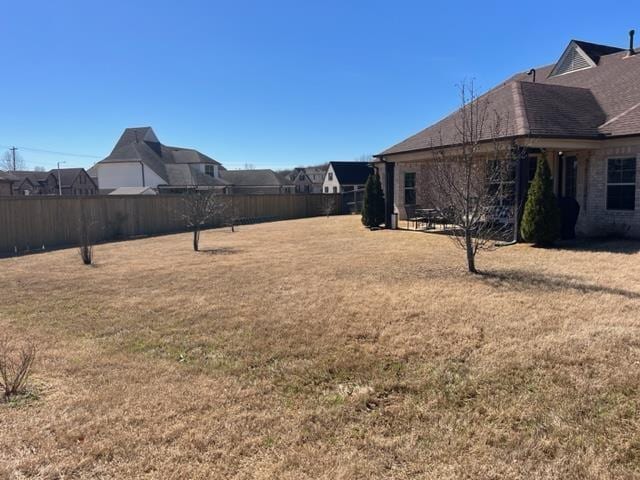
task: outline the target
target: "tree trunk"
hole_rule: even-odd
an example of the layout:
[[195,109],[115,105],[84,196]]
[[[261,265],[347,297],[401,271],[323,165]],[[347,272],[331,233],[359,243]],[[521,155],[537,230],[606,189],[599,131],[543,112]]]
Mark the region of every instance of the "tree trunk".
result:
[[465,242],[467,258],[468,267],[468,271],[472,273],[477,273],[475,265],[475,253],[473,247],[473,240],[472,236],[471,231],[467,230],[465,232]]
[[193,239],[193,248],[195,252],[199,251],[199,240],[200,230],[197,228],[196,228],[193,233],[194,234]]

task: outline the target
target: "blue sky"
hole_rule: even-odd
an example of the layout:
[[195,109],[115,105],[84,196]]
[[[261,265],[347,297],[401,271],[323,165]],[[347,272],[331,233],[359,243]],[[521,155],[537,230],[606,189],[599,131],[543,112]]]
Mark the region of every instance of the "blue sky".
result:
[[[458,106],[456,84],[471,77],[483,91],[514,73],[555,61],[571,38],[626,47],[628,29],[640,26],[640,16],[629,15],[630,1],[609,10],[594,2],[514,2],[336,1],[191,1],[25,1],[3,3],[1,99],[0,150],[9,145],[101,157],[108,154],[125,126],[152,126],[163,144],[194,147],[234,169],[248,163],[257,167],[280,168],[337,160],[347,160],[380,151],[433,122]],[[20,152],[30,168],[39,165],[52,168],[59,159],[69,166],[91,166],[98,158],[41,153],[23,148]]]

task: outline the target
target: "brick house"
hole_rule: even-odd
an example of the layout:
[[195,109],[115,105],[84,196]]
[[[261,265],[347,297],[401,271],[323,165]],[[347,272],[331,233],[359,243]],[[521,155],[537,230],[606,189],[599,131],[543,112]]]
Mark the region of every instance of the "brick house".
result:
[[[516,220],[521,211],[537,161],[544,153],[552,170],[556,197],[574,199],[580,207],[576,230],[579,235],[599,235],[622,232],[634,237],[640,237],[640,189],[636,188],[640,157],[640,55],[634,51],[632,32],[628,49],[572,40],[555,63],[515,75],[481,96],[498,113],[509,121],[501,140],[519,151],[512,179],[514,190],[512,204]],[[409,205],[422,204],[424,193],[420,191],[421,175],[427,175],[435,144],[439,150],[456,149],[455,126],[461,115],[458,111],[375,156],[375,165],[381,177],[387,202],[387,222],[389,226],[392,213],[397,213],[401,219],[406,217]],[[487,138],[487,145],[493,141]]]

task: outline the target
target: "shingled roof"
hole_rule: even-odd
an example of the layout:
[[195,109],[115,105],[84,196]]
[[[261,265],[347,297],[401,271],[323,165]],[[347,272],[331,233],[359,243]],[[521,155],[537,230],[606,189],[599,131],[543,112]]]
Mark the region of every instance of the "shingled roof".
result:
[[[59,180],[63,188],[72,186],[76,179],[84,170],[83,168],[62,168],[58,170],[57,169],[49,171],[46,175],[53,173],[56,179]],[[95,183],[93,179],[90,180]]]
[[194,185],[221,186],[229,184],[221,179],[202,173],[194,164],[206,164],[221,165],[216,160],[194,149],[162,145],[156,136],[151,127],[126,128],[110,155],[99,162],[99,164],[110,163],[142,162],[159,176],[169,185]]
[[372,170],[368,163],[362,162],[335,161],[329,163],[332,168],[338,181],[342,185],[361,185],[365,184]]
[[[527,136],[539,137],[580,138],[598,139],[617,136],[640,135],[640,53],[629,57],[627,51],[614,47],[573,40],[592,60],[593,66],[558,75],[551,75],[556,63],[536,69],[536,84],[526,72],[519,73],[479,97],[482,102],[486,101],[490,111],[498,114],[506,123],[502,136],[506,138]],[[431,126],[382,152],[380,156],[454,145],[458,143],[455,125],[460,120],[460,109]],[[491,132],[485,131],[481,138],[488,140]]]
[[226,170],[219,172],[222,178],[229,183],[239,186],[289,186],[294,184],[283,176],[278,174],[272,170],[266,169],[252,169],[250,170]]
[[10,182],[14,182],[18,179],[10,172],[0,171],[0,181]]

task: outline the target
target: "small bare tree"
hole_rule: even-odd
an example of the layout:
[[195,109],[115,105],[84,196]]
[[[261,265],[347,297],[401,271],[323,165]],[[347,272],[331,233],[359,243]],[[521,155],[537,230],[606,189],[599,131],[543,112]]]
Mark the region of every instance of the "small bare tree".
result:
[[326,195],[322,197],[323,201],[322,211],[326,216],[327,218],[332,215],[336,213],[336,194],[331,194],[330,196]]
[[468,270],[476,274],[475,257],[479,250],[489,250],[494,248],[497,240],[503,240],[513,229],[513,210],[504,204],[514,195],[512,149],[510,143],[502,141],[507,123],[496,110],[492,110],[490,102],[485,98],[478,98],[472,84],[460,86],[461,107],[458,112],[454,127],[445,140],[441,132],[438,144],[432,143],[432,161],[428,162],[422,175],[425,196],[430,204],[452,228],[451,237],[458,246],[465,250]]
[[78,221],[78,230],[79,254],[82,260],[85,265],[91,265],[93,261],[94,225],[96,225],[88,217],[84,208],[82,208]]
[[214,219],[216,215],[221,214],[223,210],[223,205],[218,196],[213,189],[201,190],[193,189],[184,194],[184,207],[182,215],[187,227],[193,231],[193,248],[195,252],[199,251],[199,243],[201,230]]
[[10,341],[9,336],[0,336],[0,385],[5,400],[17,394],[24,393],[31,370],[36,357],[36,348],[34,344],[26,342],[21,345],[17,345]]

